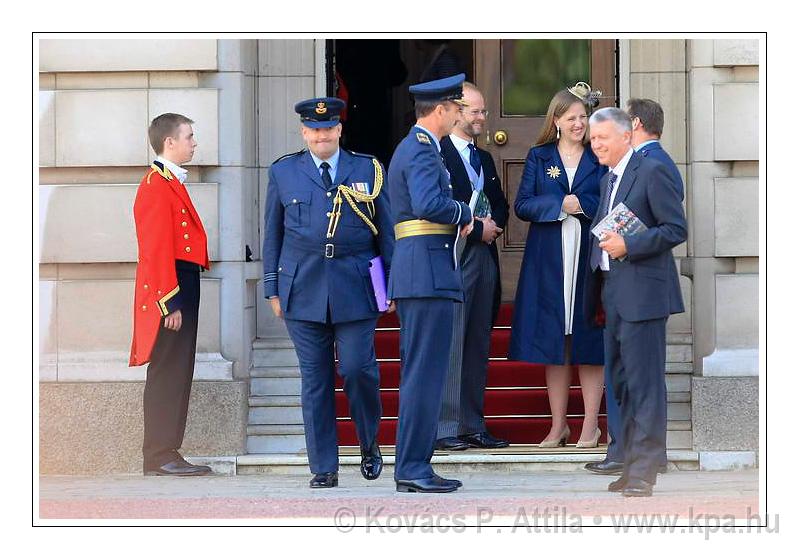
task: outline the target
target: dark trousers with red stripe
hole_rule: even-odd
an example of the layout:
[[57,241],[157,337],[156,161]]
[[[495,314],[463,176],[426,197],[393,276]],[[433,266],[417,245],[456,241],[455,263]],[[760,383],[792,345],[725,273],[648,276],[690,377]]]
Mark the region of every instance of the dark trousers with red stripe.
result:
[[182,444],[184,435],[195,360],[200,292],[199,268],[195,266],[195,270],[177,268],[177,277],[182,299],[182,326],[178,332],[164,328],[162,321],[148,367],[143,399],[144,411],[144,438],[143,447],[144,469],[156,468],[179,458],[178,450]]

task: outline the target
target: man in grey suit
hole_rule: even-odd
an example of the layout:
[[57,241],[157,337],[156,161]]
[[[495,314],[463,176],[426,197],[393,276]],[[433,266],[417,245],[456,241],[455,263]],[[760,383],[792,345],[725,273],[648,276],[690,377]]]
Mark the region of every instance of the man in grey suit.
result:
[[670,314],[684,311],[678,276],[670,250],[686,240],[687,228],[680,195],[670,171],[662,162],[633,151],[631,144],[631,120],[626,112],[617,108],[604,108],[594,113],[590,119],[591,145],[601,164],[609,166],[609,173],[603,178],[601,202],[592,227],[599,223],[618,203],[624,203],[648,228],[644,231],[624,237],[615,232],[607,232],[599,243],[593,236],[585,294],[586,316],[597,322],[605,322],[605,358],[621,414],[622,438],[624,445],[624,469],[621,477],[609,485],[609,491],[619,492],[628,497],[650,496],[666,446],[666,400],[665,396],[666,322]]

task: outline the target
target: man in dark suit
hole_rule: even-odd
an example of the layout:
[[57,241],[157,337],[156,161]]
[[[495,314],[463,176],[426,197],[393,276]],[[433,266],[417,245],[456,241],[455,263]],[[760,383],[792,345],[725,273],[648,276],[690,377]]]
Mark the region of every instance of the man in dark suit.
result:
[[475,139],[483,132],[486,119],[485,103],[482,94],[472,83],[465,82],[463,86],[463,100],[468,104],[461,109],[461,116],[452,133],[441,140],[442,155],[451,178],[454,199],[468,203],[474,191],[480,193],[476,207],[474,229],[467,238],[465,247],[459,263],[464,283],[464,303],[454,302],[453,340],[437,435],[437,450],[462,450],[470,447],[483,448],[501,448],[510,445],[507,441],[493,437],[487,430],[483,410],[492,324],[499,308],[500,296],[499,262],[495,240],[502,232],[508,219],[508,204],[503,193],[491,154],[475,146]]
[[[673,179],[673,186],[677,188],[680,199],[684,200],[684,186],[679,170],[670,156],[659,143],[664,125],[664,111],[657,102],[649,99],[632,98],[627,103],[627,111],[632,123],[632,131],[631,142],[633,149],[644,157],[650,157],[664,163]],[[603,461],[587,463],[586,469],[599,474],[621,475],[623,470],[623,449],[620,414],[614,394],[609,371],[605,368],[607,427],[610,439],[606,456]],[[667,468],[666,451],[661,461],[660,472],[666,472]]]
[[374,349],[374,336],[379,310],[370,277],[371,260],[380,254],[388,271],[394,242],[386,192],[382,191],[384,172],[378,160],[370,156],[341,149],[339,143],[342,127],[339,119],[344,103],[338,98],[321,98],[302,101],[294,105],[302,123],[301,132],[308,149],[282,157],[270,167],[265,214],[265,232],[263,250],[265,295],[276,317],[283,317],[297,353],[302,380],[301,401],[310,471],[314,474],[309,484],[311,488],[331,488],[338,485],[338,454],[334,383],[336,357],[360,443],[362,476],[370,481],[379,477],[383,463],[377,439],[381,409],[379,389],[379,372]]
[[[665,395],[666,321],[670,314],[684,312],[678,277],[671,249],[686,240],[687,228],[683,207],[669,169],[660,162],[634,152],[631,146],[631,119],[619,108],[603,108],[590,117],[590,133],[592,148],[600,163],[609,166],[609,173],[604,177],[601,203],[592,227],[598,224],[618,203],[624,203],[648,228],[644,231],[624,237],[615,232],[606,232],[600,242],[593,237],[585,294],[586,316],[597,320],[603,315],[605,322],[605,358],[621,414],[622,440],[624,447],[624,467],[621,477],[609,485],[609,491],[618,491],[629,497],[650,496],[666,446],[666,399]],[[601,298],[598,302],[598,285]]]
[[456,234],[464,238],[472,231],[472,214],[468,204],[453,199],[450,178],[440,155],[440,140],[451,133],[460,116],[464,75],[458,75],[412,86],[408,90],[415,98],[416,123],[394,152],[388,171],[388,191],[396,241],[389,283],[389,298],[396,302],[401,329],[400,347],[402,366],[400,390],[395,472],[396,490],[402,492],[453,492],[461,486],[460,481],[440,478],[433,470],[430,463],[435,447],[437,427],[451,346],[453,317],[453,301],[463,301],[463,291],[461,274],[454,257]]

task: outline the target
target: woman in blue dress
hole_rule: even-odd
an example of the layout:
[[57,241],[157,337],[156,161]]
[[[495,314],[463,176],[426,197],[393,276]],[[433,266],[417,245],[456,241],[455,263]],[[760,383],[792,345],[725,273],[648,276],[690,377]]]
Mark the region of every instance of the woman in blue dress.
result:
[[603,391],[603,329],[589,327],[583,315],[583,275],[589,259],[590,225],[599,204],[600,191],[599,183],[606,170],[598,161],[588,145],[588,119],[592,106],[597,104],[597,96],[586,83],[580,82],[575,86],[559,91],[551,100],[542,130],[533,148],[529,151],[514,207],[517,217],[530,223],[515,301],[509,359],[546,365],[546,377],[552,420],[550,431],[539,447],[562,447],[571,436],[567,422],[567,406],[573,365],[578,365],[585,413],[577,447],[596,447],[600,436],[598,417]]

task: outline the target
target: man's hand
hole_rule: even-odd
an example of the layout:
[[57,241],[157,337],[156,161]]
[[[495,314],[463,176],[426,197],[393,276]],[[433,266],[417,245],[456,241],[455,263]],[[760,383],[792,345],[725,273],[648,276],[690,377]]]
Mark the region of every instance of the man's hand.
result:
[[489,244],[493,243],[502,233],[503,229],[498,227],[494,221],[490,218],[475,218],[483,223],[482,242]]
[[389,305],[388,309],[385,312],[385,314],[389,314],[395,312],[396,310],[396,305],[394,301],[390,300],[386,301]]
[[460,237],[464,238],[465,237],[466,237],[470,234],[474,227],[474,217],[472,221],[462,227],[460,231]]
[[610,257],[617,259],[624,257],[627,253],[627,251],[624,239],[621,235],[616,232],[610,231],[605,232],[601,241],[598,246],[607,252]]
[[581,208],[580,203],[576,195],[570,195],[566,196],[563,200],[562,205],[562,210],[568,214],[572,215],[581,212]]
[[164,326],[168,329],[175,331],[179,331],[182,325],[182,315],[180,309],[164,317]]
[[268,300],[271,306],[272,310],[274,314],[277,318],[283,318],[283,313],[281,308],[280,301],[278,297],[274,297]]

